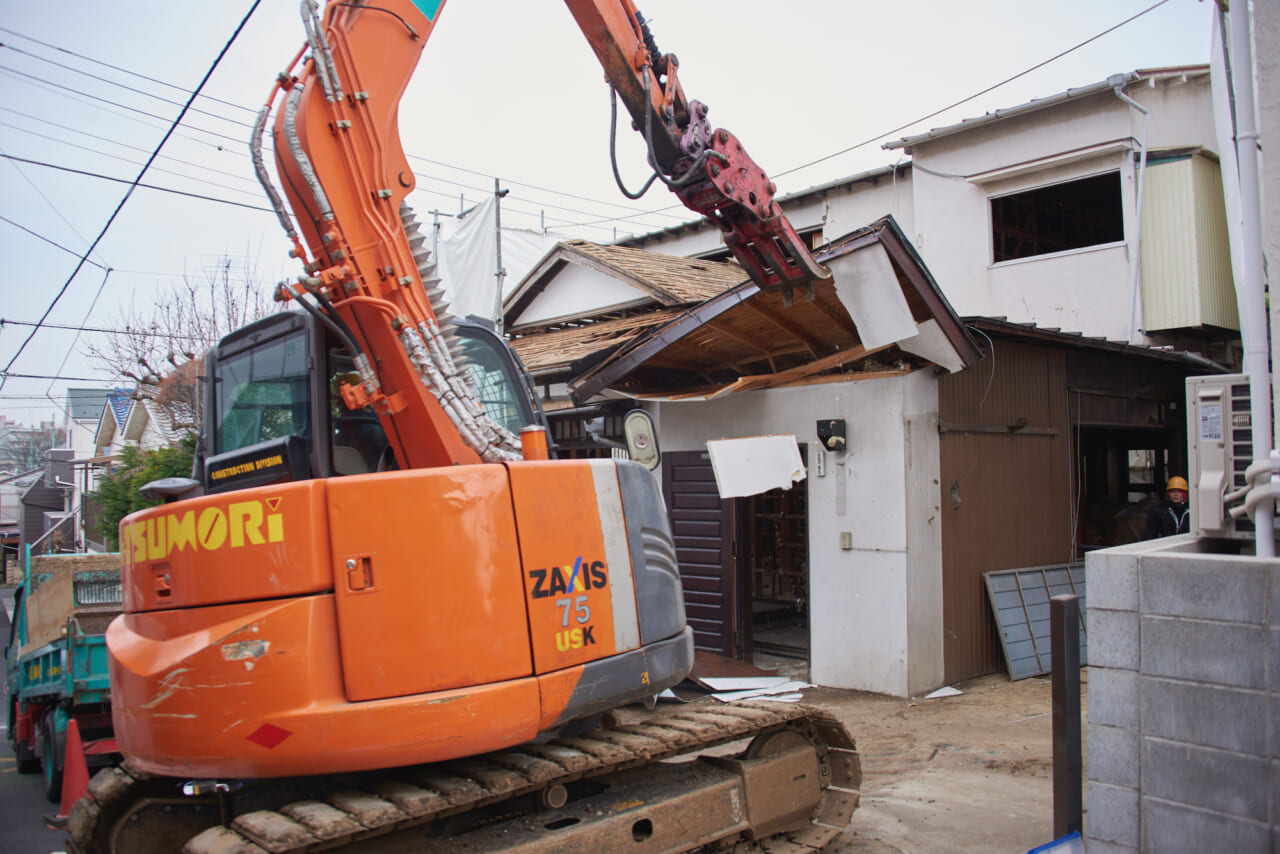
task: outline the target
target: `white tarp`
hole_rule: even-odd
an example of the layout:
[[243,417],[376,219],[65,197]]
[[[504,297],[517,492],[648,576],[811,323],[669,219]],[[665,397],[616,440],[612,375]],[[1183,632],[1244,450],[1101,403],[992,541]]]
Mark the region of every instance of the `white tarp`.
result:
[[853,252],[831,261],[828,265],[833,274],[835,288],[838,298],[848,311],[856,327],[863,346],[869,351],[917,335],[916,325],[902,292],[895,272],[884,250],[877,248]]
[[762,493],[775,488],[788,488],[807,477],[795,436],[791,434],[711,440],[706,443],[721,498],[741,497]]
[[[495,321],[500,309],[497,302],[497,235],[494,197],[491,196],[446,228],[449,233],[440,243],[439,274],[448,297],[450,312],[456,316],[476,315]],[[503,227],[501,231],[502,265],[506,272],[503,282],[504,297],[512,292],[525,277],[559,241],[568,237]]]

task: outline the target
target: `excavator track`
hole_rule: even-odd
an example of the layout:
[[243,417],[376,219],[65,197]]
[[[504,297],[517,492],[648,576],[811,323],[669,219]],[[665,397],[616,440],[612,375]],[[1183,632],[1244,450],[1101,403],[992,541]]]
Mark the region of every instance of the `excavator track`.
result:
[[[68,849],[79,854],[268,854],[339,851],[349,854],[478,851],[613,851],[621,838],[636,852],[714,850],[786,852],[801,854],[822,849],[841,833],[858,804],[861,769],[854,742],[840,722],[826,712],[806,706],[767,702],[721,705],[708,701],[644,712],[630,707],[608,713],[597,729],[582,735],[563,735],[467,759],[349,775],[255,781],[240,788],[208,781],[194,784],[195,795],[183,795],[184,780],[151,776],[124,765],[98,773],[70,815]],[[670,762],[748,739],[753,741],[739,754]]]

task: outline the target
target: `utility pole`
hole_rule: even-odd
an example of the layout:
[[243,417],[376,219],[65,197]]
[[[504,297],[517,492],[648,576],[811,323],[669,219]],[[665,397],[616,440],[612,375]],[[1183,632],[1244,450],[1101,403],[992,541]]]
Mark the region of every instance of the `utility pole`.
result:
[[495,275],[497,283],[493,315],[498,335],[503,333],[503,291],[506,272],[502,262],[501,207],[501,200],[509,191],[500,188],[500,179],[495,176],[494,185],[495,207],[494,205],[495,224],[496,268]]

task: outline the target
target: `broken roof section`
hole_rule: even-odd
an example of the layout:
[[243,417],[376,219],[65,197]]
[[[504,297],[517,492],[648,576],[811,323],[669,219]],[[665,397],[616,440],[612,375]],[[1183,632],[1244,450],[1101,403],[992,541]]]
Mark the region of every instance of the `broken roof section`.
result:
[[647,331],[675,319],[685,310],[747,279],[745,272],[736,264],[665,255],[619,246],[604,246],[579,240],[560,243],[530,272],[505,301],[505,328],[513,337],[513,345],[528,371],[537,378],[567,379]]
[[[788,308],[781,293],[764,293],[734,265],[664,256],[623,247],[563,244],[556,251],[595,259],[594,271],[605,273],[630,291],[603,286],[599,276],[547,287],[566,267],[552,256],[529,276],[509,301],[509,329],[516,337],[512,344],[533,374],[567,381],[575,400],[582,402],[607,389],[639,397],[707,397],[754,389],[897,375],[933,364],[956,371],[978,362],[979,353],[926,267],[891,216],[837,240],[817,254],[817,259],[831,268],[834,280],[816,285],[812,300],[798,295]],[[594,300],[598,308],[573,314],[566,310],[575,296]],[[535,290],[547,303],[538,311]],[[631,265],[625,272],[618,269],[618,258]]]

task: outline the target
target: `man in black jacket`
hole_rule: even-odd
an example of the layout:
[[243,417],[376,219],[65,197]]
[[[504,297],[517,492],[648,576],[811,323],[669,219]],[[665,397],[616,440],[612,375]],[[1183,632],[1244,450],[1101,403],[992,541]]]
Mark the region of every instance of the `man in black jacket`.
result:
[[1169,479],[1166,486],[1166,497],[1159,507],[1150,513],[1147,518],[1146,539],[1152,539],[1189,532],[1188,484],[1184,478],[1176,476]]

